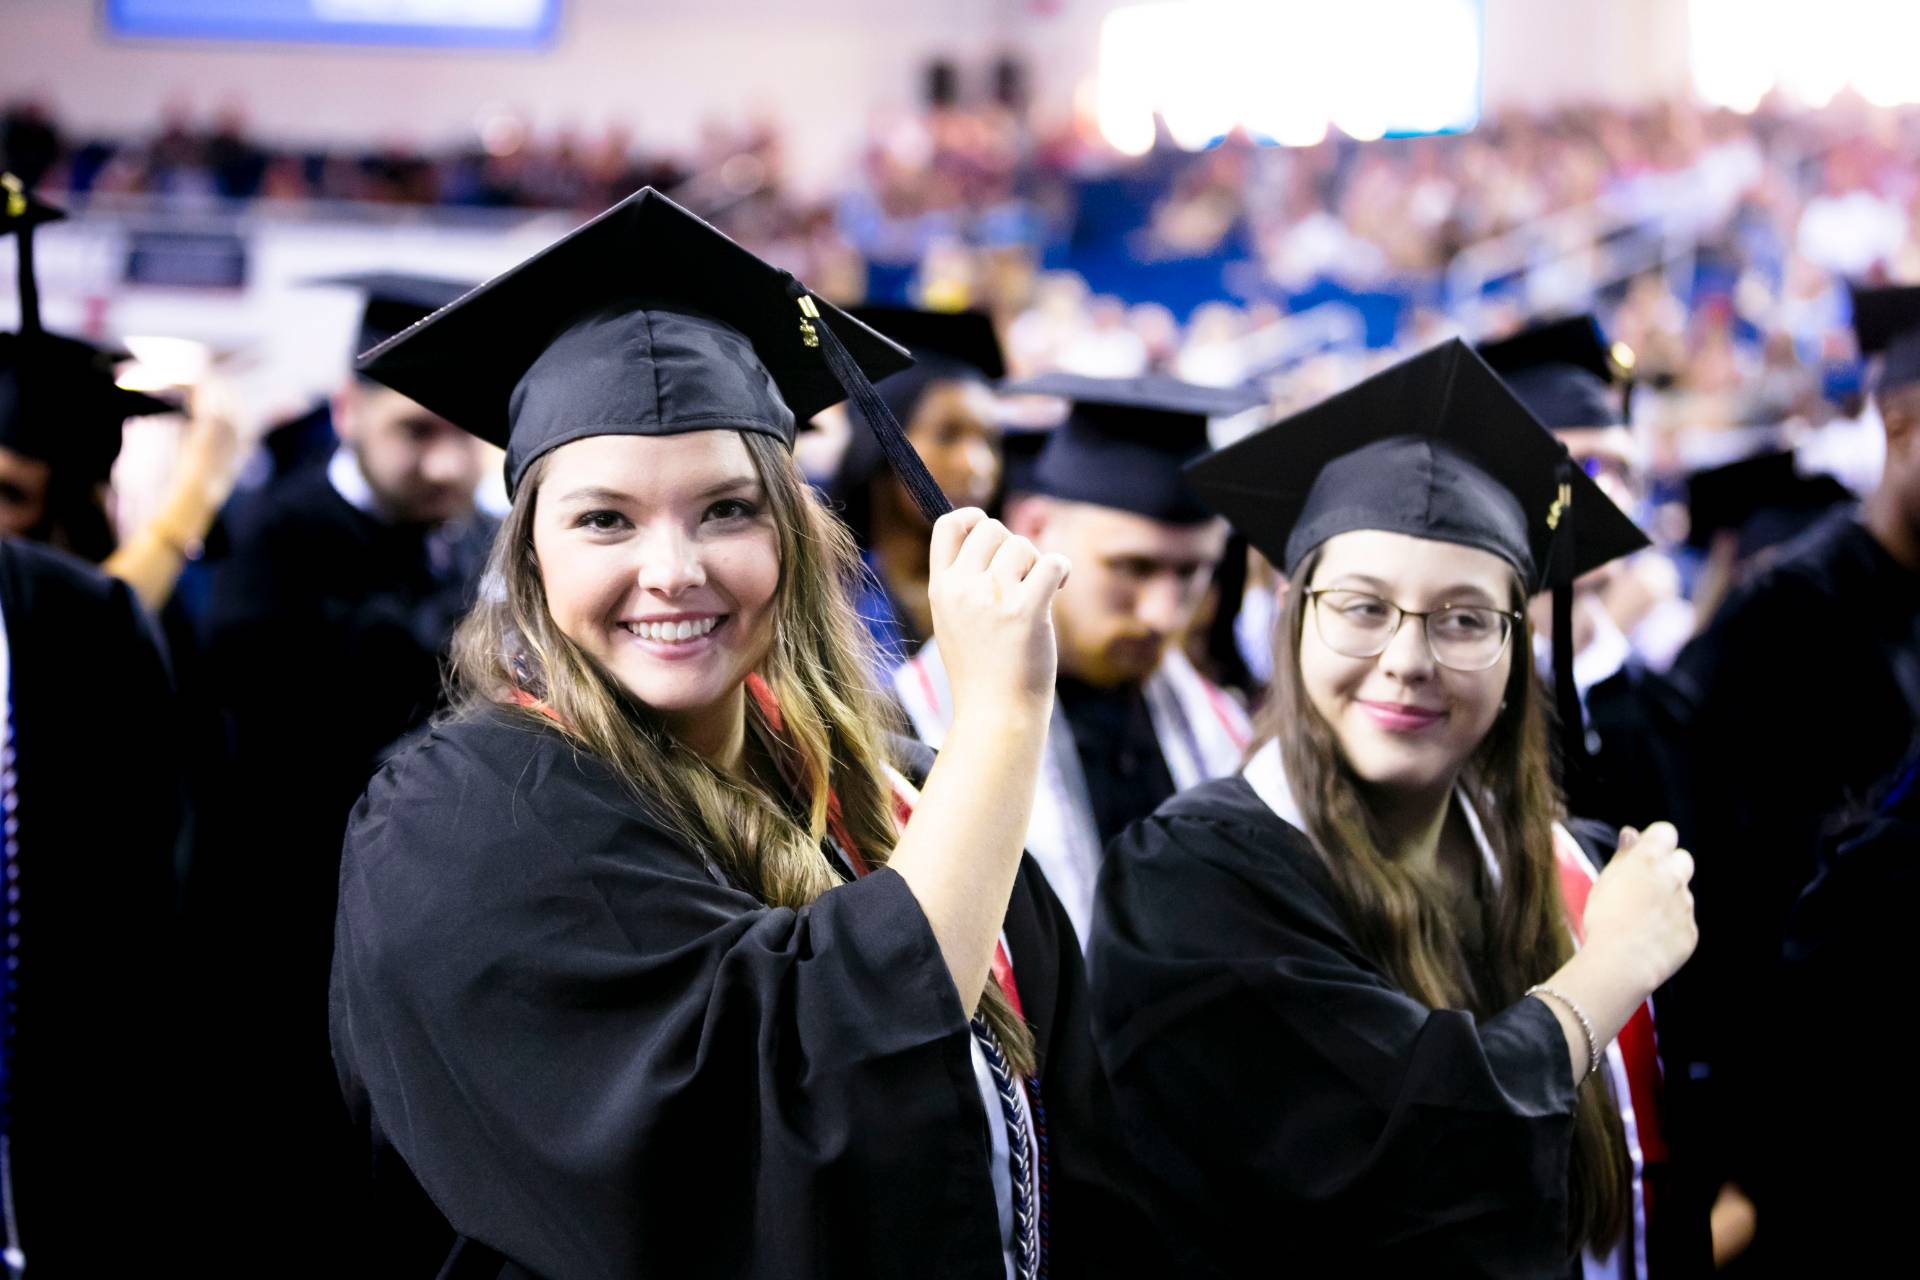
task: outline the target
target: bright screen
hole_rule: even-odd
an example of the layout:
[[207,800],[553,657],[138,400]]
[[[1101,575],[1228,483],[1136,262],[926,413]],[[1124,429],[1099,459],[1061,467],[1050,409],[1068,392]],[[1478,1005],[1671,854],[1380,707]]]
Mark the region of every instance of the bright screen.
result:
[[1479,0],[1160,0],[1114,9],[1103,22],[1100,45],[1096,107],[1102,135],[1122,152],[1140,153],[1152,145],[1157,114],[1178,145],[1195,150],[1238,127],[1265,141],[1312,146],[1335,127],[1358,139],[1471,129],[1479,115],[1482,47]]
[[485,48],[530,48],[547,44],[556,25],[561,0],[103,0],[107,28],[113,35],[146,38],[220,39]]

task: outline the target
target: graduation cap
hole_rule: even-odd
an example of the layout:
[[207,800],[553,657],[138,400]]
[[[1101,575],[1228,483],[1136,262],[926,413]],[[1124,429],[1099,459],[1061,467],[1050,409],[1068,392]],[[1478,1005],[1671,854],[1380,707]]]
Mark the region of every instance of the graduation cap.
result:
[[1034,470],[1055,427],[1003,427],[1001,439],[1002,465],[1002,496],[1035,492]]
[[1792,450],[1770,450],[1692,474],[1686,483],[1689,518],[1688,545],[1703,551],[1709,548],[1715,535],[1727,530],[1739,534],[1737,557],[1743,560],[1752,554],[1795,537],[1833,507],[1857,500],[1853,492],[1830,474],[1800,474]]
[[120,449],[123,424],[127,418],[178,411],[174,403],[146,394],[117,387],[114,368],[127,354],[76,339],[41,332],[0,333],[0,445],[88,481],[105,480]]
[[1557,698],[1570,756],[1581,751],[1580,711],[1571,676],[1571,583],[1581,574],[1649,544],[1646,537],[1571,459],[1567,451],[1473,350],[1453,339],[1389,367],[1342,392],[1189,465],[1186,473],[1195,492],[1292,578],[1307,555],[1338,533],[1383,530],[1483,549],[1511,564],[1531,591],[1553,589]]
[[367,352],[474,289],[474,280],[458,280],[394,271],[376,271],[325,277],[306,282],[314,286],[353,289],[362,293],[364,300],[354,353]]
[[33,235],[35,227],[66,218],[64,212],[32,195],[21,180],[11,173],[0,173],[0,234],[16,235],[21,333],[38,332],[41,328],[33,248]]
[[1554,430],[1623,424],[1624,404],[1613,388],[1623,371],[1614,348],[1606,344],[1595,316],[1583,315],[1531,325],[1506,338],[1478,345],[1477,351],[1541,423]]
[[1265,393],[1256,387],[1209,387],[1158,375],[1129,378],[1097,378],[1065,373],[1049,373],[1001,388],[1005,395],[1051,395],[1071,401],[1066,420],[1050,431],[1021,481],[1026,492],[1128,511],[1169,523],[1198,523],[1212,518],[1213,513],[1191,490],[1182,469],[1208,449],[1208,422],[1247,411],[1265,402]]
[[512,493],[530,462],[571,440],[605,434],[666,435],[729,428],[769,435],[792,447],[796,423],[851,395],[876,428],[886,453],[924,513],[935,519],[949,507],[870,382],[911,365],[904,349],[811,294],[791,275],[768,264],[665,196],[646,187],[524,261],[360,357],[359,370],[506,451],[507,487]]
[[1920,286],[1887,286],[1875,287],[1852,285],[1850,289],[1853,312],[1853,324],[1863,356],[1880,356],[1880,369],[1873,384],[1877,393],[1920,382]]
[[[853,318],[887,338],[905,346],[914,360],[913,366],[879,380],[874,388],[899,424],[908,424],[930,386],[946,382],[993,383],[1005,376],[1004,357],[990,317],[978,311],[941,312],[889,306],[861,306],[848,309]],[[857,535],[865,540],[865,488],[886,458],[879,438],[862,411],[849,414],[850,436],[828,489]]]
[[947,312],[892,306],[866,305],[849,308],[849,314],[872,329],[905,347],[915,362],[913,369],[894,375],[877,384],[881,390],[922,369],[945,370],[948,375],[973,376],[996,382],[1006,376],[1003,351],[989,315],[978,311]]

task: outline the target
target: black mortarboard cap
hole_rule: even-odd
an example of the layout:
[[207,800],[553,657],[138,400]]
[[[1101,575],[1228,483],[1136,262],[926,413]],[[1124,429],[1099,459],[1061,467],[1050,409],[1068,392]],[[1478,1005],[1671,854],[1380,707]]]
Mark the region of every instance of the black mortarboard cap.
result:
[[175,405],[162,399],[115,385],[115,367],[127,354],[83,341],[42,332],[0,334],[0,445],[88,480],[105,480],[119,451],[126,418],[178,411]]
[[[881,335],[905,346],[914,360],[913,366],[877,381],[875,390],[898,422],[907,427],[926,390],[937,383],[957,381],[996,382],[1005,376],[1004,356],[990,317],[980,312],[939,312],[888,306],[850,307],[849,314]],[[850,435],[829,487],[829,495],[843,505],[843,515],[863,535],[862,488],[873,478],[885,459],[884,451],[865,414],[855,408],[849,415]]]
[[[668,435],[715,428],[759,432],[792,444],[796,423],[851,394],[876,416],[887,414],[867,381],[909,367],[906,351],[807,292],[794,278],[758,258],[679,205],[648,187],[361,357],[359,370],[506,451],[510,493],[533,460],[571,440],[605,434]],[[888,453],[922,507],[945,510],[944,501],[902,437]]]
[[1034,473],[1041,455],[1055,427],[1004,427],[1001,435],[1002,476],[1001,491],[1003,496],[1034,493],[1035,489]]
[[32,333],[41,330],[36,272],[34,264],[34,229],[40,225],[64,219],[64,212],[34,196],[20,179],[10,173],[0,173],[0,234],[15,234],[18,265],[17,281],[19,296],[21,333]]
[[1132,378],[1099,378],[1052,372],[1001,388],[1006,395],[1052,395],[1071,401],[1066,420],[1051,431],[1024,479],[1026,492],[1124,510],[1169,523],[1198,523],[1214,516],[1189,487],[1182,468],[1208,450],[1208,422],[1249,410],[1265,402],[1265,393],[1255,387],[1205,387],[1158,374]]
[[1738,533],[1738,556],[1742,559],[1755,552],[1791,539],[1837,505],[1853,502],[1857,497],[1831,474],[1800,474],[1792,450],[1771,450],[1694,473],[1687,480],[1687,501],[1689,516],[1688,544],[1703,551],[1711,545],[1714,535],[1724,530]]
[[1348,389],[1192,464],[1187,471],[1194,490],[1290,575],[1309,551],[1340,532],[1379,529],[1481,547],[1509,561],[1534,589],[1547,584],[1550,546],[1563,523],[1570,522],[1573,552],[1570,577],[1648,544],[1644,534],[1614,505],[1472,349],[1455,339],[1391,366]]
[[308,282],[314,285],[359,290],[364,299],[354,351],[356,355],[369,351],[472,290],[476,282],[393,271],[376,271],[325,277]]
[[1480,344],[1476,350],[1544,426],[1554,430],[1619,425],[1624,421],[1622,401],[1614,386],[1620,371],[1593,315],[1587,314],[1532,325],[1504,339]]
[[1854,327],[1863,356],[1880,356],[1880,367],[1873,384],[1876,391],[1885,391],[1920,382],[1920,286],[1855,286],[1850,287]]
[[[915,368],[947,366],[966,370],[989,381],[1000,381],[1006,373],[1002,348],[989,315],[978,311],[945,312],[893,306],[866,305],[849,308],[849,314],[877,332],[905,347],[915,361]],[[903,375],[898,374],[877,385],[884,391],[887,385]]]

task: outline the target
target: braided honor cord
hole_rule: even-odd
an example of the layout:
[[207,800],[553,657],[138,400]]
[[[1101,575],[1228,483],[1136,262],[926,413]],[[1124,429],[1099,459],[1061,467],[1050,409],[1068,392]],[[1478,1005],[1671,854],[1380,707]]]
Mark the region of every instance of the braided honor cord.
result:
[[[1037,1140],[1020,1097],[1021,1082],[1015,1076],[992,1029],[983,1018],[975,1016],[971,1026],[992,1074],[1008,1132],[1016,1251],[1016,1273],[1020,1280],[1043,1280],[1047,1274],[1046,1235],[1042,1228],[1046,1199],[1046,1152]],[[1039,1168],[1035,1171],[1032,1151],[1040,1151]]]

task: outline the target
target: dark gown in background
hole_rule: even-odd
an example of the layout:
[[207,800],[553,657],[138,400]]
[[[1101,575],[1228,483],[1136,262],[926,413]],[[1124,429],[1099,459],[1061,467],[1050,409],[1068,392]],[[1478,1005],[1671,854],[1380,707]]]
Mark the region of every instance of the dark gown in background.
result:
[[180,1089],[188,1047],[172,1037],[180,992],[173,964],[176,860],[187,826],[170,675],[155,628],[125,584],[51,548],[0,538],[0,602],[9,652],[9,714],[16,776],[7,811],[17,822],[20,897],[12,904],[11,1034],[6,1048],[11,1102],[8,1130],[12,1203],[31,1276],[143,1275],[181,1252],[183,1197]]
[[1888,1044],[1887,1027],[1912,962],[1911,929],[1916,894],[1920,892],[1920,757],[1911,755],[1874,804],[1866,808],[1826,846],[1819,871],[1788,917],[1775,1022],[1783,1031],[1770,1062],[1774,1136],[1773,1195],[1761,1221],[1782,1275],[1874,1274],[1903,1253],[1909,1237],[1913,1182],[1905,1158],[1920,1145],[1920,1119],[1905,1105],[1888,1105],[1907,1091],[1912,1070],[1906,1054]]
[[1531,998],[1482,1021],[1465,1011],[1431,1009],[1400,991],[1368,957],[1345,922],[1335,886],[1305,834],[1276,815],[1241,776],[1187,790],[1109,846],[1090,954],[1095,1034],[1135,1149],[1161,1181],[1157,1190],[1181,1276],[1469,1276],[1535,1278],[1567,1274],[1568,1179],[1574,1100],[1565,1035],[1550,1008]]
[[1788,913],[1814,875],[1822,835],[1900,764],[1920,722],[1920,577],[1898,566],[1849,510],[1836,511],[1783,550],[1775,562],[1733,594],[1677,661],[1671,679],[1687,703],[1681,741],[1686,769],[1675,795],[1682,836],[1698,862],[1694,886],[1701,939],[1698,951],[1676,983],[1685,1042],[1675,1046],[1691,1063],[1707,1129],[1699,1145],[1726,1158],[1722,1175],[1738,1179],[1760,1202],[1765,1245],[1765,1169],[1771,1165],[1766,1128],[1749,1122],[1777,1105],[1762,1085],[1781,1032],[1773,981]]
[[1616,829],[1630,826],[1640,830],[1659,820],[1673,820],[1676,801],[1670,790],[1679,765],[1676,755],[1681,707],[1670,683],[1633,656],[1616,672],[1592,686],[1584,697],[1587,754],[1568,768],[1565,788],[1568,811]]
[[351,809],[391,745],[426,719],[441,699],[441,667],[453,629],[471,602],[495,524],[481,517],[454,531],[390,525],[350,505],[317,467],[290,475],[259,495],[216,574],[207,628],[206,691],[224,720],[230,754],[217,827],[204,841],[188,894],[202,988],[227,1011],[218,1085],[239,1161],[228,1192],[245,1206],[226,1236],[243,1256],[250,1231],[278,1239],[289,1229],[321,1232],[315,1250],[349,1249],[328,1225],[352,1210],[337,1199],[350,1180],[329,1162],[345,1158],[349,1133],[335,1085],[325,1032],[326,993],[341,842]]
[[[387,764],[355,811],[344,857],[331,1019],[342,1087],[382,1172],[377,1204],[391,1248],[429,1275],[458,1232],[513,1263],[504,1274],[553,1276],[960,1277],[1000,1280],[1003,1267],[982,1100],[972,1071],[968,1022],[925,916],[900,876],[882,867],[799,910],[768,908],[739,889],[643,806],[609,770],[524,713],[494,711],[438,728]],[[1089,1035],[1077,940],[1032,862],[1023,865],[1004,927],[1020,996],[1036,1034],[1051,1173],[1052,1275],[1154,1275],[1159,1264]]]

